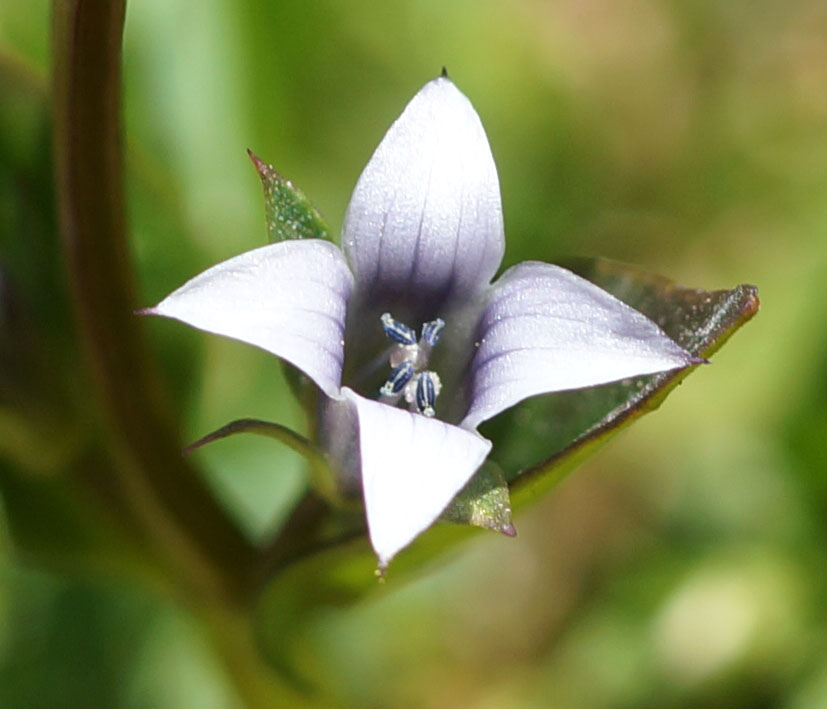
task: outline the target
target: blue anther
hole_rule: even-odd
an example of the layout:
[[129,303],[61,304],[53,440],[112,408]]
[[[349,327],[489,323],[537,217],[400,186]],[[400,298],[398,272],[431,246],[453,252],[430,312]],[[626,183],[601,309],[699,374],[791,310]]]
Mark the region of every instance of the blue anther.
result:
[[400,344],[405,345],[412,345],[416,344],[416,335],[414,330],[403,323],[394,320],[389,313],[384,313],[381,317],[382,325],[386,335],[391,339]]
[[422,331],[422,338],[426,343],[432,347],[436,345],[439,341],[441,336],[441,332],[445,325],[444,319],[437,318],[436,319],[423,324]]
[[391,374],[387,381],[380,389],[380,394],[387,396],[399,394],[414,375],[415,371],[413,363],[409,360],[403,362],[392,370]]
[[436,400],[436,389],[433,374],[429,371],[425,371],[420,374],[417,381],[416,396],[416,402],[417,410],[423,415],[427,417],[433,417],[435,413],[434,405]]

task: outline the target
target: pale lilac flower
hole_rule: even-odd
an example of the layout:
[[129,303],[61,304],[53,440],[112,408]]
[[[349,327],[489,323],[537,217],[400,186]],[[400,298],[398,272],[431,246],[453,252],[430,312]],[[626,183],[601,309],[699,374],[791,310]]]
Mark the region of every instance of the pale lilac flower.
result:
[[381,567],[435,521],[487,458],[492,444],[477,432],[478,425],[529,396],[590,386],[687,366],[698,361],[667,337],[652,321],[591,283],[555,265],[529,261],[510,268],[492,285],[504,252],[503,222],[497,173],[483,127],[472,105],[446,76],[427,83],[391,127],[359,179],[346,214],[341,249],[327,241],[312,239],[283,241],[243,253],[196,276],[149,311],[261,347],[298,367],[323,391],[320,438],[344,487],[361,481],[370,538]]

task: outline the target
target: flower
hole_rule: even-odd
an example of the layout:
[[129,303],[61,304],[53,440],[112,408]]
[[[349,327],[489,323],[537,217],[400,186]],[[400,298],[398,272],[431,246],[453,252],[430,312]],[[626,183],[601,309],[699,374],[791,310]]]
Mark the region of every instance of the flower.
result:
[[147,312],[180,320],[200,329],[254,344],[297,366],[323,391],[319,438],[341,476],[341,485],[361,482],[370,539],[382,568],[435,520],[486,460],[492,445],[475,430],[483,422],[530,396],[590,386],[687,366],[699,361],[672,341],[652,321],[589,282],[555,265],[531,261],[511,267],[492,284],[504,252],[503,221],[497,172],[480,119],[468,99],[444,75],[423,86],[388,131],[358,181],[345,218],[341,247],[320,239],[287,240],[242,253],[199,274]]

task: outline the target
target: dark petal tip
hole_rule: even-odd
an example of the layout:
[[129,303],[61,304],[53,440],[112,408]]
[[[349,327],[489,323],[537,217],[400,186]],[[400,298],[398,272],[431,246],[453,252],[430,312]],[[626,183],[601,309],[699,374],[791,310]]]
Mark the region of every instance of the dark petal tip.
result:
[[148,315],[156,315],[157,313],[154,307],[146,307],[148,308],[143,308],[135,310],[133,314],[143,316]]
[[443,78],[449,78],[448,71],[447,73],[447,69],[444,65],[441,70],[440,77]]
[[502,527],[499,531],[504,535],[512,538],[517,536],[517,531],[513,524],[510,523],[506,526]]

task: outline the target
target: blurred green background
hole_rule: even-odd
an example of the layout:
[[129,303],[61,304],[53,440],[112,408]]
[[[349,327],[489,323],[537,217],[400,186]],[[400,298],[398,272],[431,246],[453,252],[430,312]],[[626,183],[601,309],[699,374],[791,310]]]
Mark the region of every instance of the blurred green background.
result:
[[[304,189],[338,232],[354,181],[387,127],[419,87],[445,67],[482,116],[500,173],[507,233],[506,265],[528,258],[599,255],[635,263],[691,286],[717,290],[750,281],[760,286],[762,312],[662,406],[590,460],[561,486],[517,515],[517,539],[480,532],[411,581],[388,582],[353,607],[317,607],[288,641],[309,705],[369,707],[827,707],[827,197],[827,7],[817,0],[567,0],[313,1],[229,0],[133,0],[127,8],[124,61],[127,180],[131,239],[143,304],[152,304],[199,270],[266,241],[260,184],[244,152],[249,147]],[[59,251],[51,182],[49,4],[43,0],[0,4],[0,469],[7,480],[0,506],[0,707],[243,707],[245,677],[223,652],[221,631],[152,580],[136,583],[136,561],[83,553],[101,543],[82,496],[67,497],[55,480],[80,465],[97,434]],[[248,347],[165,322],[146,324],[170,387],[183,441],[192,440],[232,419],[253,416],[301,427],[300,411],[288,396],[277,362]],[[196,457],[212,488],[252,539],[267,539],[303,488],[301,462],[269,442],[240,438],[205,449]],[[21,515],[31,534],[25,549],[14,549],[7,521]],[[66,544],[37,541],[60,529]]]

